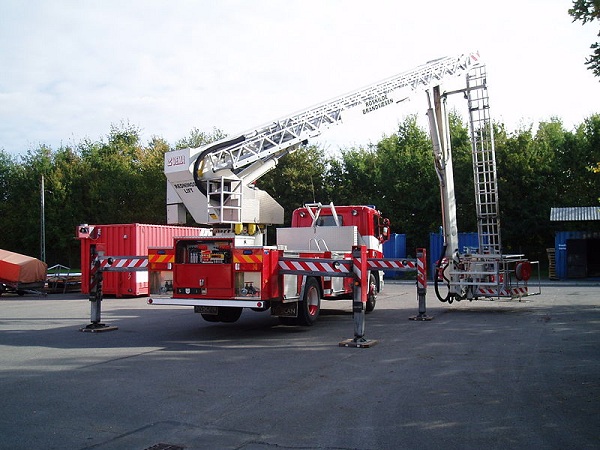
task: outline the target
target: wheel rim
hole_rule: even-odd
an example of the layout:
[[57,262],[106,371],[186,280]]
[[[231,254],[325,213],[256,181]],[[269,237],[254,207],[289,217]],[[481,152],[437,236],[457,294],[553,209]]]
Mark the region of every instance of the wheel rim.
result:
[[319,298],[318,291],[315,287],[311,287],[306,297],[307,307],[308,313],[312,316],[317,316],[319,309]]
[[372,277],[370,281],[369,292],[368,294],[373,300],[376,296],[376,284],[374,279]]

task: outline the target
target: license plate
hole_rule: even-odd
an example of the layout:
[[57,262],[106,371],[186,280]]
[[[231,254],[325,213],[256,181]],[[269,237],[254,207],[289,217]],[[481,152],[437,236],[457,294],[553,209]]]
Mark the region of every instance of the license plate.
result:
[[206,314],[213,315],[217,315],[218,313],[218,307],[216,306],[195,306],[194,308],[196,313]]
[[293,302],[284,304],[279,302],[271,308],[271,315],[275,316],[284,317],[298,317],[298,312],[297,308],[298,304],[297,302]]

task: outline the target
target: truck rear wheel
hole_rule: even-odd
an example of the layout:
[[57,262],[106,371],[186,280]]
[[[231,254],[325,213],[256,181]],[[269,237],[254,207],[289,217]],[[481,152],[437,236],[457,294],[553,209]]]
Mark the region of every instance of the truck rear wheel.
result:
[[201,315],[205,321],[210,322],[216,322],[233,323],[237,321],[240,317],[242,313],[243,308],[239,307],[218,307],[218,314],[211,314],[201,313]]
[[299,302],[298,307],[298,325],[311,326],[316,322],[320,312],[320,304],[321,296],[318,282],[315,278],[311,277],[307,279],[304,290],[304,295],[302,301]]
[[232,323],[237,321],[240,317],[242,313],[243,308],[239,307],[219,307],[219,311],[217,316],[221,322],[228,323]]
[[218,322],[220,321],[218,315],[213,314],[209,314],[201,313],[202,318],[206,321],[209,322]]

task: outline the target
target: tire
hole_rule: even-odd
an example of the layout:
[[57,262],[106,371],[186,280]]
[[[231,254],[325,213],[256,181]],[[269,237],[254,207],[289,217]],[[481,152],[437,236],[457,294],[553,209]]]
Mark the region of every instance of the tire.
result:
[[298,307],[298,324],[304,326],[312,326],[318,318],[320,311],[320,306],[321,296],[319,284],[315,278],[309,277],[306,282],[304,289],[304,293],[302,301],[299,302]]
[[298,324],[298,322],[297,318],[293,317],[285,317],[279,316],[278,319],[280,323],[281,324],[287,326],[293,326]]
[[237,321],[240,317],[242,313],[243,308],[239,307],[219,307],[219,311],[216,317],[222,322],[227,323],[233,323]]
[[369,278],[369,287],[368,285],[369,290],[367,296],[367,301],[365,307],[365,312],[368,313],[372,312],[375,308],[376,304],[377,290],[377,286],[376,279],[373,273],[370,273]]
[[218,315],[209,314],[201,313],[202,318],[206,321],[209,322],[220,322]]
[[243,308],[239,307],[218,307],[218,314],[209,314],[201,313],[202,318],[206,321],[214,323],[216,322],[233,323],[237,321],[240,317],[242,313]]

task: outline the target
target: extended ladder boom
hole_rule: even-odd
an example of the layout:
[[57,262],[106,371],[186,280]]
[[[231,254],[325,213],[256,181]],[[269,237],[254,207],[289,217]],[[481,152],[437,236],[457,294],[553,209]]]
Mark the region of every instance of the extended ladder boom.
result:
[[[479,56],[476,52],[452,57],[441,58],[427,63],[410,71],[389,78],[372,85],[336,98],[308,109],[274,121],[241,134],[238,138],[232,141],[228,138],[206,147],[216,149],[205,154],[204,149],[200,149],[200,155],[204,154],[205,159],[204,170],[210,168],[214,171],[227,168],[234,170],[252,163],[258,160],[262,160],[287,148],[301,143],[307,139],[317,136],[326,128],[341,121],[343,111],[363,105],[363,115],[407,98],[395,98],[391,96],[405,88],[415,91],[426,88],[433,84],[438,84],[443,78],[462,74],[473,66],[479,64]],[[228,146],[219,146],[224,142],[232,142]]]
[[341,123],[344,110],[361,107],[363,115],[407,99],[416,91],[439,85],[443,81],[466,73],[475,67],[482,66],[477,52],[455,56],[437,59],[411,70],[307,109],[200,148],[179,150],[165,154],[165,173],[168,179],[167,200],[168,223],[180,223],[185,221],[185,209],[190,212],[196,222],[204,224],[267,223],[283,223],[283,210],[269,194],[258,189],[252,183],[276,166],[279,159],[332,125]]

